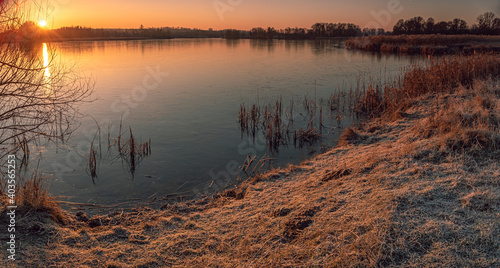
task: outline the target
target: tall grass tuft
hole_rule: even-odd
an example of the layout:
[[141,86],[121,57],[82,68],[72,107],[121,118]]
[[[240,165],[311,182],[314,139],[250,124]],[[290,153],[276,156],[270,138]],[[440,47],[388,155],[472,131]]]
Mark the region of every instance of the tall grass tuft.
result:
[[452,56],[433,61],[427,66],[413,66],[392,83],[384,85],[380,83],[373,85],[369,85],[366,89],[358,87],[356,90],[353,109],[360,115],[371,117],[376,117],[381,116],[392,117],[396,116],[399,111],[411,105],[412,99],[419,96],[430,93],[435,94],[440,94],[449,93],[459,86],[470,88],[475,80],[480,79],[486,79],[500,75],[500,54],[493,53],[465,56]]
[[41,176],[36,170],[31,173],[31,178],[25,181],[21,178],[19,178],[16,195],[14,200],[17,206],[17,211],[22,214],[25,214],[31,212],[46,212],[57,222],[64,222],[65,217],[62,210],[54,197],[53,197],[48,193],[44,184],[46,178]]

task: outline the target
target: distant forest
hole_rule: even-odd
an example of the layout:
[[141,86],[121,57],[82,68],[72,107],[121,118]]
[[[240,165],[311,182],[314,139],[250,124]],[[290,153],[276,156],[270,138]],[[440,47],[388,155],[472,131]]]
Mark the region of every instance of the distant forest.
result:
[[27,22],[16,31],[0,33],[0,38],[45,40],[49,41],[80,40],[105,40],[128,39],[158,39],[181,38],[217,38],[238,39],[242,38],[261,39],[310,39],[344,37],[386,35],[403,35],[435,34],[452,35],[461,34],[484,35],[500,35],[500,20],[493,12],[487,12],[477,17],[477,22],[470,27],[465,20],[458,18],[448,21],[437,22],[432,18],[425,19],[421,17],[415,17],[407,20],[401,19],[394,26],[392,32],[387,32],[383,29],[362,29],[357,25],[350,23],[315,23],[309,28],[287,28],[278,30],[272,27],[265,28],[257,27],[249,31],[232,29],[218,30],[209,29],[207,30],[176,27],[146,28],[142,24],[139,28],[131,29],[98,29],[78,26],[42,31],[32,22]]

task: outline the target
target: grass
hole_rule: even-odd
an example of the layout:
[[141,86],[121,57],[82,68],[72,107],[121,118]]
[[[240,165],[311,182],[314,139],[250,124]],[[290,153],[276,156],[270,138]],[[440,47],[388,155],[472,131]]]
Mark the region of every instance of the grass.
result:
[[[112,138],[108,126],[107,140],[108,154],[112,148],[116,147],[118,156],[120,158],[126,163],[132,176],[134,176],[137,167],[143,159],[150,156],[152,152],[151,147],[151,139],[145,142],[137,141],[131,128],[129,128],[129,139],[124,140],[122,136],[126,133],[122,133],[122,122],[120,122],[119,134],[116,138]],[[98,158],[100,158],[102,154],[100,149],[98,154],[94,148],[94,139],[91,143],[88,161],[88,166],[92,180],[94,181],[98,174],[97,175]],[[101,146],[101,141],[99,137],[99,149]],[[95,134],[100,136],[100,131]]]
[[[15,212],[21,215],[26,215],[32,213],[45,213],[51,217],[55,221],[61,223],[65,222],[66,217],[64,212],[60,207],[56,199],[49,194],[45,185],[46,178],[41,176],[37,171],[33,171],[31,177],[26,180],[19,177],[17,179],[16,191],[14,200],[17,207]],[[9,201],[3,197],[7,195],[2,192],[2,205],[1,209],[3,215]]]
[[437,144],[441,149],[446,150],[474,152],[478,154],[485,152],[498,150],[500,146],[500,105],[496,100],[500,94],[499,89],[490,90],[485,86],[484,82],[478,81],[472,86],[472,90],[468,90],[462,86],[454,95],[445,95],[436,100],[436,104],[439,108],[432,111],[432,115],[416,124],[414,131],[415,135],[424,138],[429,138],[435,136],[440,138]]
[[386,53],[417,54],[431,55],[454,54],[473,54],[481,52],[500,51],[500,37],[496,36],[460,35],[439,35],[434,34],[430,35],[385,35],[362,37],[352,38],[346,41],[346,46],[353,49]]
[[500,76],[500,54],[491,53],[487,54],[480,54],[468,56],[452,56],[432,61],[428,66],[413,66],[392,82],[383,85],[380,81],[376,84],[361,88],[356,88],[356,95],[354,98],[354,110],[360,115],[371,117],[398,117],[401,110],[411,106],[412,100],[417,97],[430,93],[435,94],[443,94],[451,92],[461,85],[466,88],[471,87],[476,79],[485,79]]

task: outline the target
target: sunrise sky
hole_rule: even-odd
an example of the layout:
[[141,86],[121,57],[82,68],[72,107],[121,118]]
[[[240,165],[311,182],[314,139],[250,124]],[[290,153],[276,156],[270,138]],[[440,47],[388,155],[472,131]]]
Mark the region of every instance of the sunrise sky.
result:
[[[219,29],[233,28],[245,30],[254,27],[273,27],[277,28],[294,27],[309,27],[316,22],[353,22],[363,27],[376,25],[390,30],[395,23],[401,18],[410,18],[415,16],[432,17],[438,20],[450,20],[457,17],[464,19],[470,24],[475,23],[476,16],[489,10],[500,16],[500,1],[496,0],[355,0],[348,1],[332,0],[197,0],[144,0],[140,1],[126,0],[41,0],[41,9],[45,10],[37,18],[46,20],[49,28],[58,28],[64,26],[86,26],[96,28],[137,28],[142,24],[146,27],[160,27],[164,26],[198,28],[206,29],[210,28]],[[387,8],[392,3],[392,9]]]

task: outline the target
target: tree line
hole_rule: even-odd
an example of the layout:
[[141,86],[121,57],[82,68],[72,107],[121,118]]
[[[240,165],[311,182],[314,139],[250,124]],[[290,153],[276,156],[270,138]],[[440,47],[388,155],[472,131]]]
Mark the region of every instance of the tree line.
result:
[[41,40],[108,39],[124,38],[129,39],[158,39],[181,38],[217,38],[238,39],[242,38],[263,39],[309,39],[362,36],[385,35],[402,35],[437,34],[456,35],[464,34],[487,35],[500,35],[500,20],[493,12],[487,12],[477,17],[477,22],[470,27],[464,19],[456,18],[450,21],[442,21],[436,22],[432,17],[425,20],[420,16],[405,20],[401,19],[394,26],[392,32],[386,32],[383,28],[375,29],[366,28],[362,29],[357,25],[352,23],[327,23],[321,22],[313,24],[310,28],[289,27],[282,29],[255,27],[249,31],[232,29],[218,30],[209,29],[207,30],[178,27],[153,27],[147,28],[142,25],[138,28],[132,29],[96,29],[87,27],[75,26],[43,31],[34,23],[29,21],[20,26],[17,30],[13,29],[0,33],[0,39],[17,39],[29,36]]
[[403,19],[399,20],[393,28],[393,35],[410,34],[468,34],[491,35],[500,35],[500,20],[493,12],[487,12],[478,16],[476,24],[475,24],[470,27],[464,19],[456,18],[450,21],[444,21],[436,22],[432,17],[425,20],[421,17],[416,17],[406,20]]
[[247,37],[257,39],[271,39],[275,38],[284,39],[306,39],[362,36],[385,35],[389,34],[396,35],[409,34],[407,35],[420,34],[437,34],[458,35],[462,34],[485,35],[500,35],[500,20],[493,12],[487,12],[478,16],[476,24],[469,27],[468,23],[464,19],[456,18],[450,21],[442,21],[436,22],[432,17],[425,20],[420,16],[405,20],[401,18],[394,26],[392,32],[387,32],[382,28],[377,29],[367,28],[362,29],[357,25],[350,23],[315,23],[309,28],[288,28],[279,30],[269,27],[267,29],[261,28],[253,28],[249,34],[242,31],[231,30],[229,34],[226,30],[226,36],[231,36],[228,38],[240,38]]
[[293,28],[289,27],[277,30],[273,27],[269,27],[266,29],[260,27],[252,28],[248,34],[243,32],[239,35],[255,39],[271,39],[275,38],[282,39],[309,39],[322,38],[345,37],[353,37],[361,34],[362,32],[359,26],[352,23],[315,23],[309,28],[299,28],[297,27]]
[[78,26],[72,27],[64,27],[57,29],[47,31],[47,35],[54,38],[68,39],[81,38],[94,38],[98,39],[115,38],[127,38],[158,39],[181,38],[218,38],[223,37],[224,31],[220,30],[204,30],[195,28],[173,27],[151,27],[147,28],[142,25],[138,28],[126,29],[98,29]]

